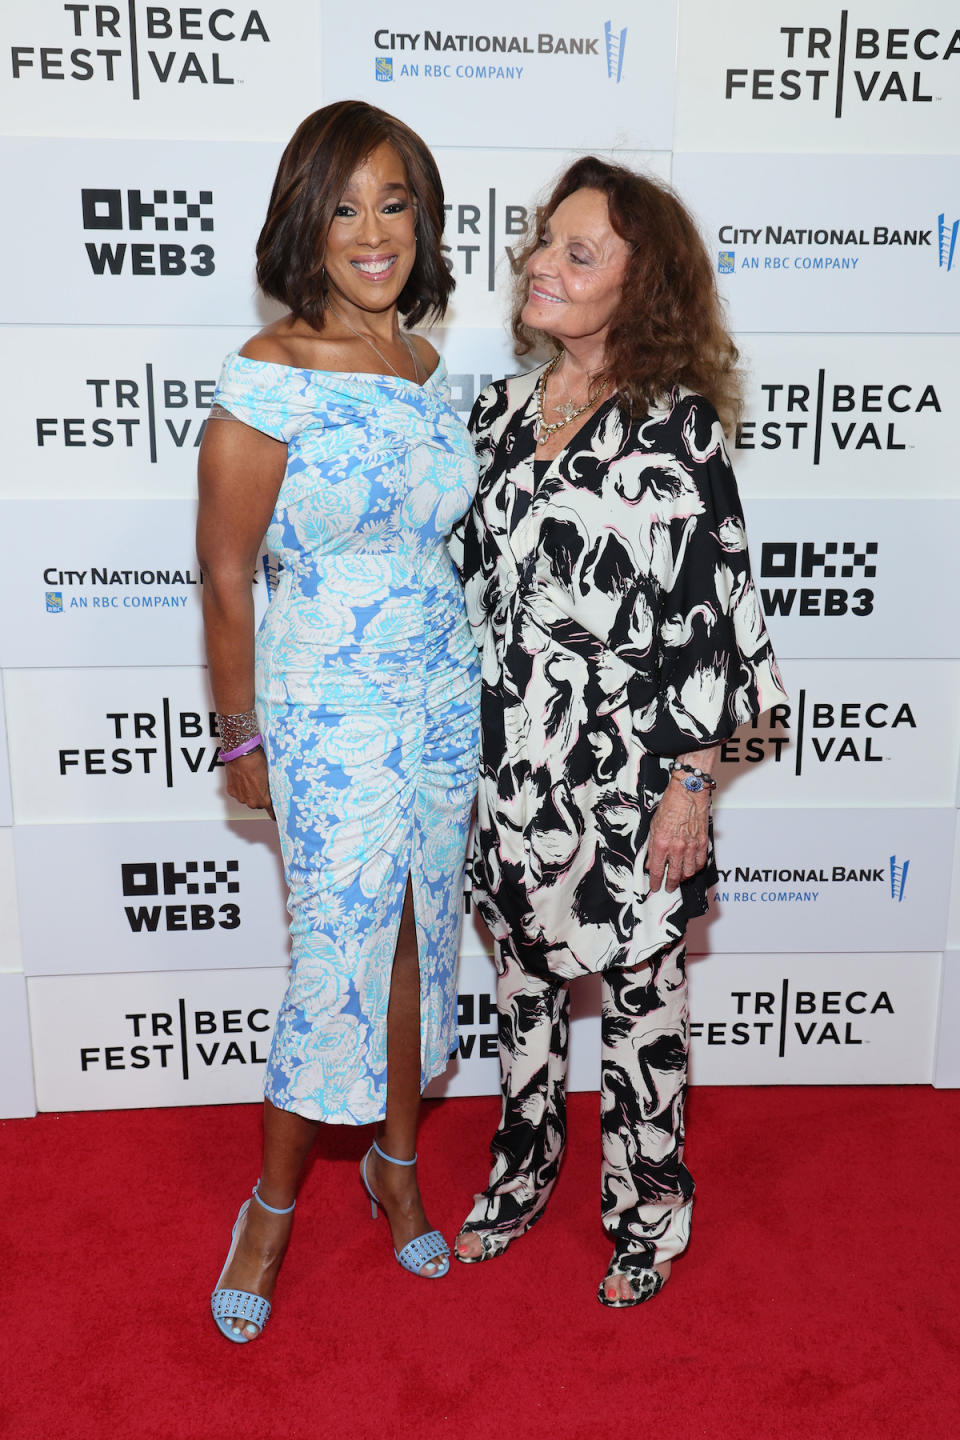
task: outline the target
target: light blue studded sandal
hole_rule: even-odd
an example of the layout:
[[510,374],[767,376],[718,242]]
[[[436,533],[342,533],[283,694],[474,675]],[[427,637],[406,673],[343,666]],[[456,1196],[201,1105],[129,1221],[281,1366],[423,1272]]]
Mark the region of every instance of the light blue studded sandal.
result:
[[[229,1267],[235,1252],[240,1224],[252,1202],[249,1198],[242,1204],[233,1228],[231,1246],[215,1289],[211,1296],[211,1309],[214,1321],[222,1334],[233,1343],[248,1343],[251,1338],[242,1332],[247,1323],[255,1324],[261,1334],[271,1312],[271,1304],[264,1297],[240,1290],[219,1288],[224,1275]],[[273,1207],[263,1201],[258,1192],[259,1178],[251,1195],[262,1208],[275,1215],[283,1215],[291,1213],[295,1207],[296,1201],[284,1209]],[[232,1327],[235,1321],[242,1321],[242,1329],[238,1331]]]
[[[409,1272],[422,1278],[440,1278],[449,1271],[449,1249],[440,1231],[432,1230],[412,1240],[399,1251],[394,1252],[398,1263]],[[366,1167],[370,1152],[368,1151],[361,1165],[361,1180],[371,1201],[372,1218],[377,1219],[380,1202],[367,1180]],[[410,1160],[399,1160],[386,1154],[374,1140],[372,1148],[380,1158],[392,1164],[410,1167],[416,1163],[417,1155]],[[422,1267],[433,1262],[437,1267],[434,1271],[424,1274]]]

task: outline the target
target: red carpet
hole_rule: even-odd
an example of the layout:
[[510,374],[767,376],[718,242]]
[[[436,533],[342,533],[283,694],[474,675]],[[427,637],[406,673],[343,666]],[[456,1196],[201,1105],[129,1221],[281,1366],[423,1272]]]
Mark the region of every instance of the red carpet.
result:
[[[1,1124],[4,1331],[0,1432],[8,1440],[86,1440],[114,1436],[150,1440],[314,1440],[318,1437],[529,1440],[626,1435],[684,1440],[858,1440],[953,1440],[959,1425],[957,1137],[960,1091],[884,1088],[696,1089],[690,1099],[688,1160],[699,1185],[692,1246],[655,1302],[626,1312],[605,1311],[593,1297],[610,1249],[599,1225],[597,1096],[571,1096],[571,1141],[566,1165],[546,1219],[503,1258],[428,1282],[406,1275],[393,1262],[385,1221],[371,1222],[355,1175],[367,1132],[326,1131],[304,1189],[272,1319],[262,1340],[243,1348],[223,1341],[209,1317],[207,1298],[223,1261],[235,1212],[256,1177],[258,1106],[62,1115]],[[451,1238],[485,1169],[485,1147],[498,1102],[477,1098],[429,1104],[423,1128],[421,1178],[431,1217]]]

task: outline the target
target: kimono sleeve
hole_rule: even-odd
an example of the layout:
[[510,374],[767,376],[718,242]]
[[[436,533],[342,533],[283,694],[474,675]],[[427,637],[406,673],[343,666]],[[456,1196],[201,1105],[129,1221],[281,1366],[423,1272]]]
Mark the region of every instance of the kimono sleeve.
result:
[[743,512],[719,421],[712,407],[699,397],[687,397],[674,409],[680,464],[691,480],[665,517],[657,563],[661,599],[656,634],[658,657],[657,701],[647,714],[653,725],[643,731],[643,743],[653,753],[668,757],[715,745],[730,737],[738,727],[786,698],[751,572]]

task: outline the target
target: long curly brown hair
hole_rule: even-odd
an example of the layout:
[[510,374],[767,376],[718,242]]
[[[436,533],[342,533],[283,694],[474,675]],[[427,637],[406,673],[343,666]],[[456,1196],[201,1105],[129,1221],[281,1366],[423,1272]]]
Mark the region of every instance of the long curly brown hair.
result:
[[635,416],[664,401],[679,384],[711,400],[728,434],[735,425],[741,408],[739,353],[726,327],[710,260],[694,221],[675,193],[665,183],[590,155],[575,162],[557,182],[546,204],[538,209],[525,246],[515,260],[516,272],[512,325],[518,355],[555,341],[524,325],[520,316],[529,292],[524,266],[537,247],[544,225],[562,201],[584,187],[606,194],[610,224],[631,249],[619,309],[608,335],[604,372],[613,382],[623,405]]

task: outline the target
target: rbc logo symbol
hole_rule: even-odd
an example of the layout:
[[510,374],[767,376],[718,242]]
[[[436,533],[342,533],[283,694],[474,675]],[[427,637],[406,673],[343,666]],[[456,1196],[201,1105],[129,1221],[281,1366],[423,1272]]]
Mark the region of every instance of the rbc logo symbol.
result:
[[63,612],[63,597],[61,591],[53,591],[51,592],[45,592],[45,604],[46,612],[52,614],[59,614]]
[[393,57],[377,57],[375,60],[375,79],[379,82],[388,82],[393,80]]
[[939,267],[948,271],[952,270],[958,238],[960,231],[960,220],[954,220],[951,225],[946,222],[945,213],[941,212],[938,217],[938,231]]
[[718,255],[718,272],[721,274],[727,274],[734,273],[735,269],[735,252],[731,251],[721,251]]

